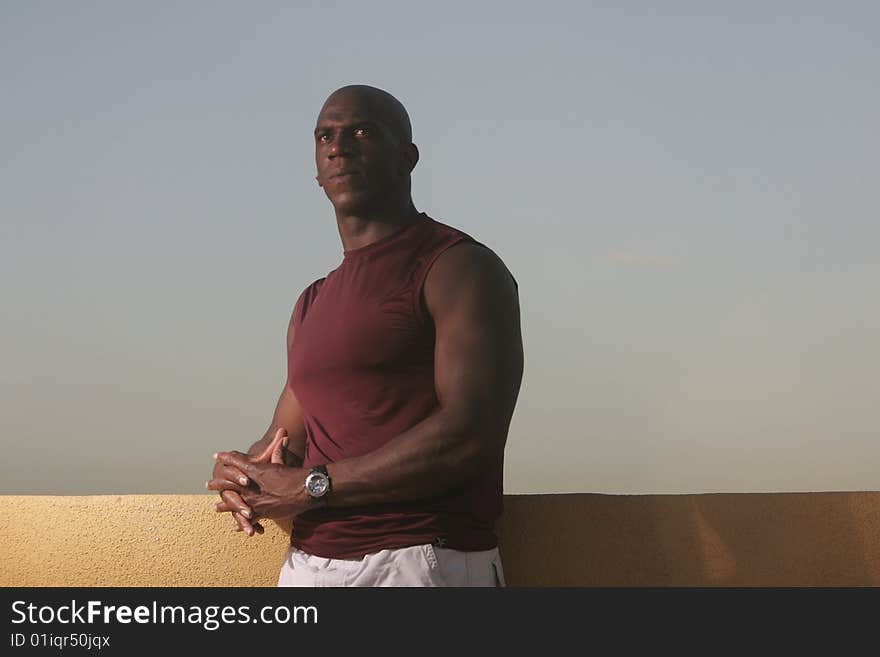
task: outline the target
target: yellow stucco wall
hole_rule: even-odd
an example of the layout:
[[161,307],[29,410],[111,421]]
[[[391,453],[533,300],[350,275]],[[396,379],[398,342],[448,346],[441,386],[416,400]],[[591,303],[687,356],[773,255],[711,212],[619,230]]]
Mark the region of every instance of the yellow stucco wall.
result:
[[[498,532],[509,585],[614,586],[815,586],[880,585],[880,493],[876,492],[841,493],[740,494],[659,496],[547,495],[507,496]],[[1,586],[273,586],[287,546],[289,529],[267,521],[265,535],[251,538],[229,530],[229,518],[213,512],[214,495],[117,495],[111,496],[1,496],[5,513],[0,514],[0,582]]]
[[273,586],[289,537],[275,522],[265,522],[265,535],[250,538],[229,529],[229,515],[213,512],[214,495],[114,495],[104,496],[0,496],[5,507],[16,512],[0,514],[0,584],[8,586]]

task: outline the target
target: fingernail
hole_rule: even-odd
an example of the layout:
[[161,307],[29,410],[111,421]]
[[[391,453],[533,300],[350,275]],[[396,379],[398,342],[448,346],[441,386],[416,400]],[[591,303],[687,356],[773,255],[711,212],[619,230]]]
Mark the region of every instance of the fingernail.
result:
[[252,514],[250,510],[246,509],[242,509],[241,511],[242,515],[246,517],[247,518],[251,518]]
[[245,477],[240,477],[238,480],[240,484],[244,486],[248,485],[248,479]]
[[213,455],[213,459],[217,460],[218,455],[219,454],[215,453]]
[[206,490],[208,487],[209,489],[210,483],[210,482],[206,482],[205,485]]

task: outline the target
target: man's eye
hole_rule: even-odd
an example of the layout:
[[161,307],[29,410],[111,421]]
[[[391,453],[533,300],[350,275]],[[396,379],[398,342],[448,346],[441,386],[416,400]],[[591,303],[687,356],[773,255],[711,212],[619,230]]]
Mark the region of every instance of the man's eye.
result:
[[318,135],[318,141],[322,143],[325,143],[329,141],[330,137],[327,133],[323,133],[323,134]]
[[368,135],[368,129],[363,127],[360,127],[355,129],[354,134],[359,137],[366,136]]

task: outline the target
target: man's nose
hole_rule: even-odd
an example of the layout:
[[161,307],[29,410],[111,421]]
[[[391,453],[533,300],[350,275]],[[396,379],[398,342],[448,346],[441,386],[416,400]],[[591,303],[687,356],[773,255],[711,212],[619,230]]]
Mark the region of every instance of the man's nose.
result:
[[343,131],[338,134],[334,139],[328,151],[328,157],[332,159],[338,156],[348,156],[352,154],[353,139]]

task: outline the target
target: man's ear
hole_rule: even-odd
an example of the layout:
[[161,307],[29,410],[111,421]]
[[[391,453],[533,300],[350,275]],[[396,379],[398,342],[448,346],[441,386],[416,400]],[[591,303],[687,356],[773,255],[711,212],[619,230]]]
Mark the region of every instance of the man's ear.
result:
[[413,171],[419,159],[419,152],[418,148],[415,144],[411,143],[402,149],[401,160],[401,169],[400,173],[403,175],[408,175]]

